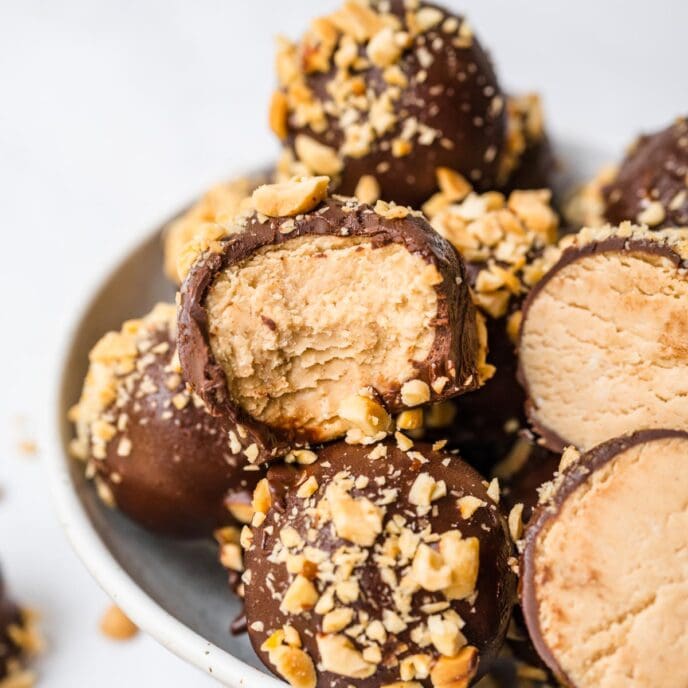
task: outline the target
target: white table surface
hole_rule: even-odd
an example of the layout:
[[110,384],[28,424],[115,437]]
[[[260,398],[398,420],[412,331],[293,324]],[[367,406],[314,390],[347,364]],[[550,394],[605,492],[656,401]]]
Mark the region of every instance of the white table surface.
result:
[[[57,345],[98,276],[142,233],[213,181],[270,159],[277,148],[266,126],[266,103],[272,87],[273,36],[280,32],[296,36],[309,17],[336,4],[317,0],[174,0],[64,1],[0,0],[0,359],[4,384],[0,406],[0,559],[15,597],[40,609],[49,648],[37,664],[43,686],[59,688],[142,686],[211,686],[210,680],[143,636],[122,645],[100,636],[96,624],[108,601],[74,555],[57,525],[40,459],[21,456],[17,448],[20,440],[36,440],[41,455],[54,450],[45,438],[51,419]],[[552,130],[618,151],[638,129],[660,126],[687,109],[688,85],[686,81],[688,4],[680,0],[649,3],[638,0],[529,0],[469,0],[451,5],[466,9],[483,42],[491,46],[504,85],[543,91]]]

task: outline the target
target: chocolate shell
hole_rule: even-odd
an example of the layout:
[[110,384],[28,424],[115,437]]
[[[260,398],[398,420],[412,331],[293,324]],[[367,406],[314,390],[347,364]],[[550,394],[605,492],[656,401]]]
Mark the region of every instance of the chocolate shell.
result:
[[596,176],[574,192],[566,204],[565,213],[571,227],[599,227],[608,223],[619,224],[624,221],[636,222],[654,229],[688,226],[688,120],[682,116],[667,128],[652,134],[640,136],[632,145],[620,164],[608,165],[601,169]]
[[100,497],[110,506],[115,506],[141,525],[157,532],[184,537],[208,535],[219,525],[251,519],[250,495],[260,476],[257,466],[251,466],[252,450],[238,428],[223,423],[206,412],[202,402],[188,391],[181,377],[175,348],[176,310],[173,305],[160,304],[143,319],[125,322],[121,331],[109,333],[98,342],[90,354],[90,367],[80,401],[70,413],[78,434],[71,446],[74,455],[85,462],[87,476],[94,479]]
[[179,354],[185,378],[213,413],[245,428],[267,458],[279,456],[295,446],[332,440],[349,433],[349,440],[383,437],[391,428],[389,415],[425,403],[440,401],[477,388],[490,370],[484,365],[485,341],[481,339],[462,261],[448,242],[432,230],[420,213],[379,202],[373,207],[340,197],[311,201],[307,210],[297,210],[290,216],[269,216],[271,202],[319,184],[315,177],[256,190],[257,204],[269,212],[247,214],[234,230],[201,253],[182,286],[179,316]]
[[296,685],[287,657],[312,670],[310,685],[328,687],[391,685],[400,680],[415,681],[420,686],[471,685],[501,647],[512,607],[515,577],[510,568],[511,542],[503,519],[481,476],[458,458],[421,443],[404,452],[390,441],[367,447],[336,443],[319,450],[317,462],[301,468],[272,467],[256,491],[254,527],[246,534],[245,602],[250,639],[266,666]]
[[681,117],[667,128],[653,134],[639,137],[619,167],[614,179],[602,189],[605,220],[613,224],[618,224],[625,220],[646,224],[656,229],[671,227],[688,226],[688,119]]
[[521,601],[529,632],[540,656],[563,684],[576,688],[610,688],[614,686],[677,686],[683,683],[675,671],[688,665],[688,574],[688,473],[686,469],[688,433],[674,430],[647,430],[605,442],[578,458],[552,483],[548,501],[537,510],[527,530],[521,568]]
[[355,195],[362,180],[373,179],[379,198],[418,208],[436,189],[435,172],[438,167],[450,167],[472,181],[481,191],[500,187],[507,179],[516,161],[508,153],[506,102],[491,63],[466,19],[438,6],[423,2],[409,9],[403,1],[359,3],[349,0],[333,13],[316,19],[299,43],[281,42],[276,61],[280,87],[273,98],[270,117],[273,130],[285,143],[287,154],[283,166],[289,174],[326,174],[333,177],[334,187],[340,194]]

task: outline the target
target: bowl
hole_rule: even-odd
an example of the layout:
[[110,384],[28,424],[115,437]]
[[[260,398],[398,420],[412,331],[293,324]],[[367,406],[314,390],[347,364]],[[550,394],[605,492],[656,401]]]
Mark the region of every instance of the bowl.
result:
[[[87,366],[89,350],[105,331],[118,328],[123,320],[143,315],[158,301],[173,301],[175,290],[163,275],[161,236],[165,221],[116,263],[80,311],[62,350],[55,389],[54,447],[46,458],[59,520],[77,554],[103,589],[139,627],[176,654],[231,688],[279,688],[285,684],[269,674],[256,657],[246,636],[231,636],[229,624],[240,612],[240,602],[229,591],[226,573],[217,562],[217,548],[210,540],[180,541],[151,534],[100,502],[91,483],[84,478],[82,465],[70,458],[68,450],[73,430],[66,417],[69,409],[78,399]],[[604,163],[613,158],[596,148],[570,144],[563,140],[556,147],[563,166],[557,184],[563,188],[589,177]]]

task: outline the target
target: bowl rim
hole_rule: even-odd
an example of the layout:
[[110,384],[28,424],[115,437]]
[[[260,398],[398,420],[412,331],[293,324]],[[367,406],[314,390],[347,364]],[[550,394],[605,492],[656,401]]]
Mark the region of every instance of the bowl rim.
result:
[[[106,266],[86,292],[87,296],[75,307],[75,316],[61,334],[56,350],[55,371],[49,405],[52,409],[49,436],[51,450],[45,456],[52,499],[60,525],[75,553],[98,584],[137,626],[174,654],[230,688],[279,688],[285,686],[283,682],[255,668],[204,638],[173,616],[144,592],[118,562],[102,540],[92,523],[73,483],[70,467],[73,460],[66,450],[61,429],[64,422],[62,405],[68,370],[69,357],[79,330],[87,314],[107,284],[126,260],[161,233],[178,212],[151,229],[138,233]],[[189,207],[188,202],[180,212]]]

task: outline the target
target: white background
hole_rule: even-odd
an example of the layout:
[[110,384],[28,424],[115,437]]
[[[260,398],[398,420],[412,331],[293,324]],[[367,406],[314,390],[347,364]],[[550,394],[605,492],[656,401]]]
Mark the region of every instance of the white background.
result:
[[[50,649],[38,664],[42,686],[61,688],[141,686],[210,686],[212,682],[144,637],[120,646],[103,639],[96,627],[107,601],[70,549],[55,520],[40,458],[21,457],[16,448],[21,439],[35,439],[43,456],[54,450],[44,438],[51,418],[57,344],[98,277],[140,235],[209,184],[243,168],[255,168],[271,158],[277,149],[266,125],[266,103],[272,88],[273,35],[281,32],[296,36],[309,17],[334,5],[321,0],[182,1],[156,0],[78,1],[0,0],[0,376],[0,486],[0,559],[16,597],[41,609]],[[451,5],[466,9],[484,44],[491,48],[503,85],[513,89],[538,89],[544,93],[551,130],[618,152],[638,129],[659,127],[687,109],[688,4],[680,0],[647,2],[624,0],[468,0]]]

